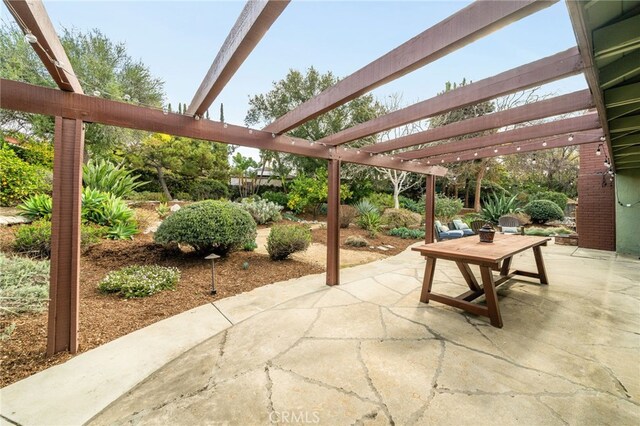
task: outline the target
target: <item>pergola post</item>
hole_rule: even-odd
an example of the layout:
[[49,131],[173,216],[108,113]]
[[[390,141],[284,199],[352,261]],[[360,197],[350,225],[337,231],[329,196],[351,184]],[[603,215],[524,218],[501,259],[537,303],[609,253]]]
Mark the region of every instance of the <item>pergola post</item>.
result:
[[49,355],[63,351],[78,352],[79,297],[81,198],[84,133],[84,123],[80,120],[57,117],[55,118],[52,227],[51,246],[51,272],[47,351]]
[[425,200],[425,243],[429,244],[434,242],[434,232],[435,210],[435,176],[430,174],[425,176],[426,185]]
[[328,191],[327,214],[327,261],[326,284],[330,286],[338,285],[340,280],[339,277],[340,259],[339,248],[339,220],[340,198],[340,160],[334,159],[328,160]]

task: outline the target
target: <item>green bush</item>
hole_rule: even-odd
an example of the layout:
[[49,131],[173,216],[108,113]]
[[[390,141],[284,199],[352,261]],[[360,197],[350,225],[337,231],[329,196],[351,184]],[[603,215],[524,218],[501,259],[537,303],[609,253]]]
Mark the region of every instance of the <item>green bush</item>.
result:
[[33,165],[40,166],[47,169],[52,169],[53,165],[53,144],[48,141],[44,141],[32,140],[20,134],[11,135],[22,141],[21,142],[20,146],[10,145],[7,147],[14,151],[19,158],[28,163]]
[[83,181],[85,187],[111,194],[117,197],[127,197],[134,193],[137,188],[144,186],[148,182],[138,182],[139,175],[133,175],[132,172],[105,160],[96,161],[91,159],[87,164],[83,166]]
[[50,268],[49,261],[39,261],[17,257],[10,258],[0,252],[0,294],[0,315],[34,312],[42,311],[48,305],[48,297]]
[[311,233],[310,229],[304,226],[294,225],[277,225],[272,227],[267,240],[267,250],[272,260],[283,260],[293,253],[306,250],[311,242]]
[[398,237],[404,239],[425,239],[425,231],[422,229],[409,229],[405,227],[400,227],[392,229],[387,233],[391,236]]
[[461,219],[467,226],[471,227],[471,223],[475,221],[481,220],[483,219],[481,214],[477,213],[466,213],[468,214],[463,215]]
[[175,290],[177,284],[180,278],[180,273],[178,269],[173,267],[163,267],[156,265],[134,265],[110,272],[98,285],[99,290],[106,293],[117,293],[126,298],[133,298],[149,296],[164,290]]
[[517,199],[517,195],[509,197],[504,194],[499,194],[494,193],[485,199],[483,205],[481,212],[482,219],[497,224],[501,216],[521,212]]
[[383,212],[385,209],[394,207],[393,195],[385,193],[371,193],[367,198],[370,202],[376,206],[380,212]]
[[405,209],[395,209],[389,208],[384,211],[381,217],[382,223],[392,228],[396,228],[405,227],[405,228],[414,227],[420,225],[422,219],[421,215],[418,214]]
[[208,253],[212,252],[223,256],[232,251],[239,249],[256,238],[256,224],[250,214],[235,203],[220,201],[206,200],[186,206],[177,211],[162,222],[155,234],[155,241],[161,244],[182,243],[190,245],[199,253]]
[[267,191],[261,195],[262,199],[275,203],[286,209],[288,201],[289,198],[287,194],[283,192]]
[[533,200],[524,207],[524,212],[529,215],[534,223],[544,223],[553,220],[560,220],[564,218],[564,212],[557,204],[549,200]]
[[[314,218],[318,215],[322,204],[327,202],[328,192],[328,176],[326,168],[318,168],[312,178],[301,174],[297,176],[295,180],[291,182],[287,206],[293,211],[298,214],[306,211],[312,212]],[[347,185],[344,184],[340,186],[340,199],[343,201],[350,197],[351,193]]]
[[[51,222],[44,220],[40,220],[28,225],[23,225],[18,228],[15,234],[14,247],[15,251],[26,254],[32,257],[41,258],[49,258],[51,251]],[[83,251],[92,245],[97,244],[107,233],[109,229],[95,225],[83,224],[81,227],[81,250]]]
[[242,251],[253,251],[257,249],[258,247],[257,243],[254,241],[250,241],[252,242],[245,243],[242,249],[244,250]]
[[34,193],[49,192],[51,188],[47,183],[45,177],[45,170],[37,166],[32,165],[24,161],[17,156],[14,151],[8,148],[0,148],[0,206],[14,206],[29,195]]
[[239,205],[251,215],[257,224],[265,224],[265,223],[278,221],[282,219],[280,212],[283,208],[283,207],[275,203],[262,199],[242,199]]
[[108,237],[112,239],[131,239],[137,232],[137,225],[135,219],[135,213],[121,198],[117,197],[112,194],[89,188],[84,188],[82,195],[82,216],[85,221],[109,228]]
[[352,206],[348,205],[341,205],[339,213],[340,213],[339,219],[340,223],[340,228],[348,228],[353,221],[356,217],[358,213],[357,209]]
[[422,215],[425,213],[425,205],[424,200],[416,201],[406,197],[400,195],[399,199],[400,207]]
[[209,200],[228,199],[230,194],[228,184],[219,180],[210,178],[199,178],[201,179],[189,180],[182,180],[177,188],[173,184],[172,189],[175,193],[181,192],[189,194],[191,199],[196,201],[205,200]]
[[463,207],[463,203],[460,199],[447,197],[447,196],[436,194],[435,203],[435,217],[442,222],[447,223],[451,221],[455,216],[459,214]]
[[52,197],[46,194],[36,194],[24,200],[23,203],[17,206],[23,216],[32,219],[43,219],[50,220],[52,215]]
[[555,203],[564,211],[568,202],[568,198],[565,194],[557,192],[551,191],[540,192],[535,194],[531,196],[529,201],[540,200],[547,200],[551,201]]
[[525,229],[525,235],[539,236],[562,235],[568,235],[574,232],[564,227],[545,228],[533,227],[529,228]]
[[357,222],[359,227],[363,229],[368,231],[371,237],[375,237],[379,231],[381,227],[381,217],[377,210],[373,210],[360,215]]
[[355,235],[353,235],[348,237],[345,241],[345,244],[352,247],[365,247],[369,246],[369,241],[367,240],[363,237]]

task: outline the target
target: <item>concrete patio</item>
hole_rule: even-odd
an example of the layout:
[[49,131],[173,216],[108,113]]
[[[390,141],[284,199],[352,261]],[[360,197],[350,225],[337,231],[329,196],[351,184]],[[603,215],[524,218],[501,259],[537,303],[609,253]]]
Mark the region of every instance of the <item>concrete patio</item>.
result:
[[[77,378],[66,391],[57,385],[63,380],[51,369],[3,390],[3,416],[21,424],[86,422],[93,424],[228,424],[253,425],[276,423],[363,424],[638,424],[640,420],[640,262],[611,253],[551,245],[542,249],[552,285],[543,287],[527,279],[511,281],[499,291],[504,329],[491,328],[487,320],[437,303],[425,305],[418,301],[424,261],[417,253],[408,251],[386,260],[342,270],[342,286],[325,287],[323,274],[272,285],[221,301],[194,317],[177,316],[150,347],[143,338],[145,331],[127,344],[141,347],[110,355],[121,359],[118,374],[92,391],[81,388],[109,369],[109,360],[92,368],[87,359],[83,372],[75,367]],[[434,290],[457,295],[466,288],[458,269],[451,262],[438,262]],[[526,252],[514,257],[515,268],[534,270],[533,253]],[[143,366],[145,357],[155,357],[158,365],[163,356],[176,358],[151,374]],[[164,350],[177,340],[183,349],[176,355]],[[184,343],[193,329],[199,343]],[[37,408],[27,402],[31,397],[41,401]],[[71,361],[94,356],[89,352]],[[205,329],[197,325],[210,318]],[[64,410],[56,399],[67,401]],[[131,390],[131,385],[149,376]],[[59,395],[41,399],[51,392]]]

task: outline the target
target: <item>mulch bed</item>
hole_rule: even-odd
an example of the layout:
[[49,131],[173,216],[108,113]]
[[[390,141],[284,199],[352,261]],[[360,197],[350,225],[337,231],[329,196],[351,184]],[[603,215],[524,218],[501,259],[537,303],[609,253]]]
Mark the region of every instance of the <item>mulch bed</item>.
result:
[[[133,241],[104,241],[90,248],[82,255],[81,265],[80,312],[80,352],[86,351],[163,319],[216,300],[251,290],[264,285],[306,275],[323,272],[323,268],[315,264],[291,260],[272,262],[267,255],[250,252],[237,252],[216,261],[216,296],[210,295],[211,277],[211,264],[200,255],[187,251],[167,251],[153,243],[152,235],[137,235]],[[49,357],[45,356],[47,331],[47,311],[36,314],[26,314],[10,317],[0,317],[0,331],[13,322],[17,325],[10,338],[0,342],[0,388],[70,359],[72,355],[65,353]],[[136,264],[154,264],[177,267],[181,272],[181,278],[176,291],[167,291],[145,298],[127,300],[114,295],[102,294],[97,289],[97,285],[109,271]],[[351,225],[348,229],[340,229],[341,248],[376,252],[386,255],[396,255],[417,240],[405,240],[380,233],[374,238],[369,237],[367,232]],[[0,250],[10,252],[15,228],[0,227]],[[344,240],[353,234],[366,238],[374,248],[366,247],[358,248],[345,245]],[[314,243],[326,244],[326,229],[313,229],[312,234]],[[391,245],[395,247],[384,252],[376,248],[381,245]]]

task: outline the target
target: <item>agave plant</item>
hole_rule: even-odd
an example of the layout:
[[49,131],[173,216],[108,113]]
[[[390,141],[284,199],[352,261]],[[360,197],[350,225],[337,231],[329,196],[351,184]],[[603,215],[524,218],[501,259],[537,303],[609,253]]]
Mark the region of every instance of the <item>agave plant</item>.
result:
[[110,193],[118,197],[126,197],[132,194],[138,188],[149,182],[138,182],[140,175],[134,175],[128,170],[119,165],[118,166],[108,161],[103,160],[99,161],[90,160],[87,164],[83,166],[83,181],[85,186],[94,189]]
[[52,197],[46,194],[36,194],[38,195],[33,195],[23,201],[24,202],[16,207],[21,211],[22,215],[31,219],[38,219],[42,218],[47,220],[51,220],[52,210]]
[[481,213],[482,219],[494,223],[498,223],[500,217],[509,214],[522,212],[522,210],[519,206],[517,195],[509,197],[505,194],[498,195],[495,193],[488,197],[484,201]]
[[365,215],[369,213],[374,213],[379,214],[379,211],[377,207],[372,202],[367,199],[362,199],[354,206],[358,212],[359,216]]

